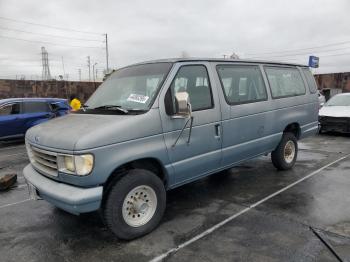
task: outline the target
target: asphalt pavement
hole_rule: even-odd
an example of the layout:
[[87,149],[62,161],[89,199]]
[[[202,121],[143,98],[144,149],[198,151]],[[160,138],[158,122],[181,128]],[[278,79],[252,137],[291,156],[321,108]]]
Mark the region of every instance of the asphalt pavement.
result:
[[0,144],[0,174],[16,172],[18,176],[18,183],[7,192],[0,192],[0,261],[186,261],[350,261],[350,137],[332,134],[312,137],[299,142],[299,153],[297,162],[294,168],[288,171],[277,171],[271,163],[269,155],[246,162],[239,166],[170,191],[167,195],[167,208],[160,226],[153,232],[139,239],[128,242],[119,240],[107,230],[96,213],[74,216],[58,209],[44,201],[30,201],[21,169],[28,163],[23,142]]

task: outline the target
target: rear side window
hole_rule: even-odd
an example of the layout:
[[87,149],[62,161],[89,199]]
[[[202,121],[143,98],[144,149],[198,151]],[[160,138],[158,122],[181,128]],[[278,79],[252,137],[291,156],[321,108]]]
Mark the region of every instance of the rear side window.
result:
[[306,92],[304,83],[300,73],[297,68],[275,67],[265,67],[265,69],[271,90],[272,96],[274,98],[281,98],[285,97],[302,95]]
[[20,114],[20,103],[12,103],[14,104],[9,104],[2,107],[0,107],[0,115],[4,115],[3,116],[7,115],[11,115]]
[[48,104],[45,102],[25,102],[24,105],[24,112],[27,113],[33,113],[44,112],[48,112],[49,110]]
[[302,70],[306,79],[307,83],[309,87],[310,92],[312,93],[316,93],[317,89],[316,81],[315,81],[314,77],[311,72],[308,68],[303,68]]
[[248,103],[266,100],[267,96],[266,90],[262,76],[260,70],[258,66],[254,66],[218,65],[217,70],[224,92],[226,100],[230,105],[237,104]]

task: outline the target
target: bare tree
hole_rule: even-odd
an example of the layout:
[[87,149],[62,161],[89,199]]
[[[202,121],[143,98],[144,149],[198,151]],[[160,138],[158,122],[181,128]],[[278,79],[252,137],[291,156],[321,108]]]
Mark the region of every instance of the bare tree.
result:
[[190,56],[188,52],[184,50],[181,52],[181,53],[180,57],[183,58],[189,58]]

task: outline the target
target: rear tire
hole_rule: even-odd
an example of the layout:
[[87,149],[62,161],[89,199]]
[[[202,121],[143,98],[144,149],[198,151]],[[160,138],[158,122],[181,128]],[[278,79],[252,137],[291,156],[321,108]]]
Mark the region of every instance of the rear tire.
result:
[[120,239],[129,240],[140,237],[150,232],[157,227],[163,215],[166,204],[166,192],[163,183],[160,178],[153,173],[147,170],[137,169],[133,169],[120,179],[111,187],[103,208],[104,219],[108,228]]
[[286,170],[291,169],[294,165],[297,158],[298,151],[298,147],[297,140],[294,134],[292,133],[284,133],[280,142],[276,149],[271,153],[271,159],[274,166],[279,170]]

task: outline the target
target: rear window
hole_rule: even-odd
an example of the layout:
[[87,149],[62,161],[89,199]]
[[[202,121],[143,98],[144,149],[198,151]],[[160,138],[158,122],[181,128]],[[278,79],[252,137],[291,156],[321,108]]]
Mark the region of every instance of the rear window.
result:
[[310,92],[312,93],[316,93],[317,89],[317,87],[315,79],[311,72],[308,68],[303,68],[302,70],[306,79],[307,83],[309,87]]
[[9,104],[4,106],[0,106],[0,115],[6,116],[7,115],[11,115],[20,114],[20,103],[11,103],[13,104]]
[[44,112],[48,112],[49,110],[48,104],[45,102],[25,102],[24,105],[24,112],[27,113],[33,113]]
[[260,70],[258,66],[224,65],[218,65],[217,70],[224,92],[226,100],[229,104],[236,104],[249,103],[266,100],[267,96],[266,90],[262,76]]
[[301,74],[297,68],[275,67],[265,67],[265,72],[266,72],[270,87],[272,96],[274,98],[280,98],[294,96],[303,95],[306,91],[304,83]]

